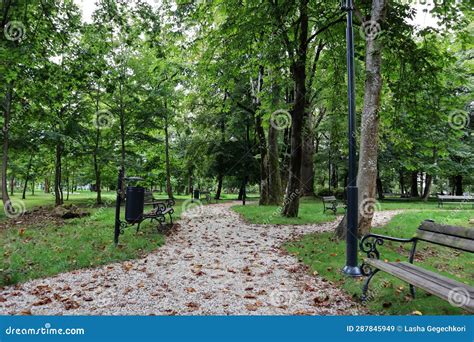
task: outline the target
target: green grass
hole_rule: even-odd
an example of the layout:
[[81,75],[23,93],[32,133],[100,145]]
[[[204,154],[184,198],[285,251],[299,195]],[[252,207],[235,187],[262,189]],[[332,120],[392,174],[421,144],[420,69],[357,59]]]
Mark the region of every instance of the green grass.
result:
[[[335,219],[335,215],[330,211],[323,213],[323,206],[322,202],[311,199],[303,198],[300,203],[299,214],[298,218],[286,218],[281,215],[281,206],[260,206],[255,203],[251,203],[244,206],[240,205],[233,206],[232,209],[238,213],[248,222],[254,224],[297,224],[320,223],[331,221]],[[339,213],[343,213],[344,209],[339,209]]]
[[[256,203],[250,203],[245,206],[239,205],[233,206],[232,209],[241,215],[247,222],[255,224],[301,224],[322,223],[334,220],[336,216],[330,211],[323,212],[323,204],[318,198],[302,198],[300,202],[299,215],[295,218],[286,218],[281,215],[281,206],[260,206]],[[457,210],[470,211],[472,207],[472,203],[460,204],[445,204],[445,208],[438,209],[436,200],[431,200],[426,202],[418,200],[388,199],[377,202],[376,210],[395,210],[399,209],[410,210],[429,210],[445,212],[451,212]],[[344,208],[339,208],[337,214],[344,215]]]
[[[300,261],[309,266],[312,271],[331,281],[355,298],[360,298],[363,278],[354,279],[343,276],[340,271],[345,262],[345,243],[334,239],[333,232],[307,235],[298,240],[290,242],[285,245],[286,250],[297,257]],[[380,271],[373,279],[370,286],[371,294],[367,305],[371,312],[392,315],[404,315],[418,311],[425,315],[439,315],[466,314],[463,310],[452,306],[447,302],[418,289],[417,298],[412,300],[409,294],[409,285]],[[418,247],[415,263],[421,266],[470,285],[474,285],[474,258],[471,253],[460,252],[452,249],[421,242]],[[391,222],[384,227],[373,229],[375,233],[405,238],[409,238],[414,235],[419,224],[426,219],[432,219],[439,223],[468,226],[468,220],[474,217],[474,210],[461,210],[457,211],[439,210],[426,210],[422,211],[411,211],[400,214],[393,218]],[[380,250],[382,258],[390,261],[407,260],[409,252],[409,244],[403,245],[399,243],[387,242]],[[365,257],[359,253],[360,261]]]
[[[20,193],[16,193],[12,196],[10,198],[13,204],[17,203],[19,207],[30,209],[41,206],[44,207],[50,207],[54,206],[55,202],[54,194],[50,193],[37,192],[35,195],[27,194],[26,199],[22,201]],[[69,195],[69,201],[65,201],[65,204],[73,204],[83,206],[91,206],[94,204],[96,193],[88,191],[80,191]],[[103,201],[115,201],[115,192],[103,192],[102,197]],[[0,211],[0,220],[5,218],[5,214],[3,208]],[[63,195],[66,197],[66,194]]]
[[[49,224],[39,224],[23,225],[20,218],[11,223],[9,228],[0,231],[0,253],[3,257],[0,261],[0,286],[22,282],[31,279],[49,276],[76,269],[95,266],[129,259],[138,258],[164,244],[166,237],[157,233],[153,225],[148,221],[141,226],[139,234],[135,233],[135,227],[127,228],[124,235],[120,235],[120,242],[117,248],[113,245],[114,217],[114,210],[113,203],[106,207],[89,209],[93,215],[86,218],[67,220],[63,226],[57,226],[53,223]],[[91,193],[80,196],[71,202],[77,204],[91,204]],[[174,218],[178,219],[182,209],[181,201],[176,201]],[[28,208],[38,205],[48,205],[50,201],[44,202],[38,200],[28,202]]]

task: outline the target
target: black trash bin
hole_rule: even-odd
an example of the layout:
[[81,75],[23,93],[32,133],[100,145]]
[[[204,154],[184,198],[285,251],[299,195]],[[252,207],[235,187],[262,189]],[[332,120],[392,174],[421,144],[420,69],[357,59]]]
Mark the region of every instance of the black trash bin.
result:
[[126,189],[126,200],[125,215],[125,219],[129,224],[136,223],[140,221],[142,217],[144,209],[144,198],[145,188],[138,186],[128,186]]
[[197,189],[194,190],[194,194],[193,198],[196,200],[199,200],[200,198],[200,191]]

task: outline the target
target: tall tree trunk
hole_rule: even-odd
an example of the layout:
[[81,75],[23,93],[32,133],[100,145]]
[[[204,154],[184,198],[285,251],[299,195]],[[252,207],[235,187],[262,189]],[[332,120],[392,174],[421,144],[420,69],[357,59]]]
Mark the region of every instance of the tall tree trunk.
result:
[[[119,92],[119,96],[120,96],[119,100],[120,116],[120,128],[121,150],[121,163],[120,165],[125,175],[125,164],[126,156],[125,135],[125,111],[123,101],[123,86],[122,81],[120,81]],[[123,182],[123,186],[125,186],[125,182]],[[124,190],[122,193],[125,194]]]
[[245,188],[246,184],[246,179],[243,179],[242,181],[239,189],[238,200],[242,200],[243,198]]
[[284,148],[282,149],[282,153],[281,158],[282,160],[280,172],[280,176],[282,185],[282,189],[286,189],[287,188],[289,172],[289,167],[291,152],[291,127],[285,129],[284,134],[283,142]]
[[[379,115],[382,84],[381,70],[382,54],[382,44],[381,40],[367,36],[366,41],[365,67],[366,71],[364,97],[364,106],[362,114],[360,139],[359,168],[357,179],[359,208],[358,229],[358,235],[364,235],[370,232],[375,203],[377,171]],[[387,0],[372,0],[371,21],[381,24],[385,20],[385,16]],[[345,236],[347,221],[345,216],[336,230],[336,234],[339,238]]]
[[[255,109],[255,127],[257,135],[258,140],[258,144],[260,155],[260,192],[259,205],[264,205],[268,204],[269,183],[268,176],[268,166],[267,145],[265,133],[262,123],[262,113]],[[254,105],[256,109],[260,106],[260,100],[258,96],[262,90],[263,84],[263,76],[264,70],[263,66],[259,66],[259,72],[254,94]]]
[[[166,174],[166,189],[168,197],[169,198],[173,198],[173,194],[171,182],[171,171],[170,167],[169,146],[169,141],[168,120],[168,114],[166,111],[165,118],[165,125],[164,129],[165,133],[165,152]],[[165,103],[165,107],[166,109],[166,105]]]
[[420,180],[419,184],[420,182],[419,186],[420,184],[420,189],[419,193],[422,194],[424,193],[424,189],[423,191],[424,185],[424,174],[422,171],[420,174]]
[[13,91],[13,80],[7,84],[6,88],[6,92],[4,101],[3,124],[3,144],[2,167],[1,171],[2,175],[1,185],[2,191],[2,201],[6,212],[11,213],[13,212],[13,208],[11,204],[7,186],[8,155],[9,145],[9,131],[10,125],[11,107]]
[[384,199],[384,195],[383,188],[382,179],[381,181],[380,175],[379,168],[377,171],[377,178],[376,182],[378,197],[378,199]]
[[[98,158],[99,153],[101,133],[99,121],[99,110],[100,94],[100,90],[98,86],[97,88],[96,99],[96,103],[95,107],[96,111],[96,129],[94,149],[93,156],[94,170],[95,176],[96,192],[97,190],[96,197],[96,205],[102,205],[101,190],[101,171]],[[124,144],[123,147],[124,149]]]
[[[268,205],[280,205],[282,201],[282,182],[281,180],[278,141],[278,129],[270,121],[268,132]],[[272,71],[272,81],[271,87],[272,105],[272,110],[278,110],[280,107],[280,103],[281,89],[277,80],[273,76],[276,73]]]
[[270,124],[269,126],[268,141],[268,167],[269,172],[268,176],[269,180],[268,199],[268,205],[280,205],[282,200],[282,184],[280,174],[279,160],[278,145],[278,130]]
[[399,183],[401,194],[402,199],[405,195],[405,183],[404,174],[402,170],[400,170],[399,173]]
[[218,177],[218,181],[217,188],[215,196],[216,201],[217,200],[219,200],[221,196],[223,181],[223,176],[221,173]]
[[295,101],[292,112],[291,154],[289,172],[288,184],[286,190],[284,205],[282,210],[282,214],[287,217],[297,217],[298,215],[301,190],[301,170],[303,150],[302,145],[303,124],[305,112],[305,108],[307,101],[306,97],[307,93],[306,86],[306,68],[308,37],[308,0],[301,0],[299,8],[300,16],[300,22],[298,42],[298,51],[295,57],[296,59],[292,65],[292,75],[295,85]]
[[[373,206],[375,201],[377,171],[379,115],[382,84],[381,70],[382,54],[382,45],[381,40],[366,38],[366,81],[364,95],[364,108],[362,113],[359,164],[359,168],[357,180],[359,205],[363,205],[369,202]],[[372,0],[371,20],[381,24],[384,20],[387,0]],[[370,232],[373,213],[372,207],[368,210],[358,210],[364,214],[359,216],[359,222],[358,229],[360,235],[364,235]]]
[[56,145],[56,150],[55,171],[55,180],[54,184],[55,200],[55,205],[58,206],[63,204],[62,191],[61,181],[62,175],[62,168],[61,164],[62,152],[62,144],[63,143],[59,142]]
[[44,193],[50,193],[50,182],[49,178],[45,178],[44,183]]
[[425,184],[424,191],[422,197],[423,200],[426,201],[428,200],[430,195],[432,183],[432,175],[428,174],[426,174],[425,180]]
[[10,196],[13,196],[14,194],[15,182],[15,178],[13,174],[10,179]]
[[458,175],[454,177],[455,189],[455,195],[458,196],[462,196],[463,194],[463,177],[462,175]]
[[33,153],[32,153],[29,160],[25,177],[25,181],[23,189],[22,198],[23,200],[26,199],[26,194],[28,181],[30,177],[31,168],[32,168]]
[[313,119],[313,115],[311,111],[306,111],[304,123],[303,155],[302,160],[302,171],[301,175],[302,183],[302,196],[314,196],[314,135],[312,129]]
[[411,191],[410,193],[411,197],[419,197],[418,186],[418,171],[413,171],[411,174]]

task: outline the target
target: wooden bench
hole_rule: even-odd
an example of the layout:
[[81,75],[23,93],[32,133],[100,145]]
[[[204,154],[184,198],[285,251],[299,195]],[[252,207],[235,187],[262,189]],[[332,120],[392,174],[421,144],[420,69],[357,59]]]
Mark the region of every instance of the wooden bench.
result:
[[[203,200],[207,202],[207,204],[212,203],[212,192],[210,191],[201,191],[200,194],[200,200]],[[217,199],[216,202],[217,204]]]
[[438,200],[438,207],[443,207],[443,206],[445,202],[454,203],[459,203],[463,204],[472,202],[472,206],[474,209],[474,196],[461,196],[443,195],[439,195],[437,196]]
[[335,196],[323,196],[322,199],[324,210],[323,208],[323,213],[324,213],[328,210],[334,211],[332,212],[336,215],[338,207],[339,208],[343,208],[346,209],[346,205],[342,203],[338,202],[338,201]]
[[[474,253],[474,228],[443,225],[437,224],[432,221],[424,221],[419,227],[414,237],[410,239],[405,239],[374,234],[368,234],[361,239],[360,248],[367,256],[361,267],[363,274],[368,277],[364,284],[362,292],[362,300],[366,301],[369,284],[374,275],[380,271],[385,272],[410,284],[410,290],[412,297],[415,297],[415,287],[420,288],[449,302],[453,305],[463,308],[474,313],[474,287],[468,285],[417,266],[413,264],[418,242],[426,242],[432,244],[439,245],[471,253]],[[399,243],[411,243],[411,251],[407,262],[387,262],[379,260],[380,254],[378,250],[378,246],[382,246],[385,241],[393,241]]]

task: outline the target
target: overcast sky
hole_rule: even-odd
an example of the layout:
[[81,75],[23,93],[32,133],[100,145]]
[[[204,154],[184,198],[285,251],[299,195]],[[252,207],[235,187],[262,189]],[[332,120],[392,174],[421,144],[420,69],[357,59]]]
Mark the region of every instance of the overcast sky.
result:
[[[436,19],[432,17],[429,13],[423,11],[423,9],[432,8],[434,1],[416,1],[417,5],[411,5],[417,8],[417,14],[414,22],[418,25],[422,27],[431,26],[436,26]],[[91,21],[92,14],[95,8],[95,4],[96,0],[74,0],[78,5],[82,11],[83,20],[87,22]],[[157,0],[144,0],[151,4],[156,4]],[[427,4],[423,5],[419,2],[426,2]]]

